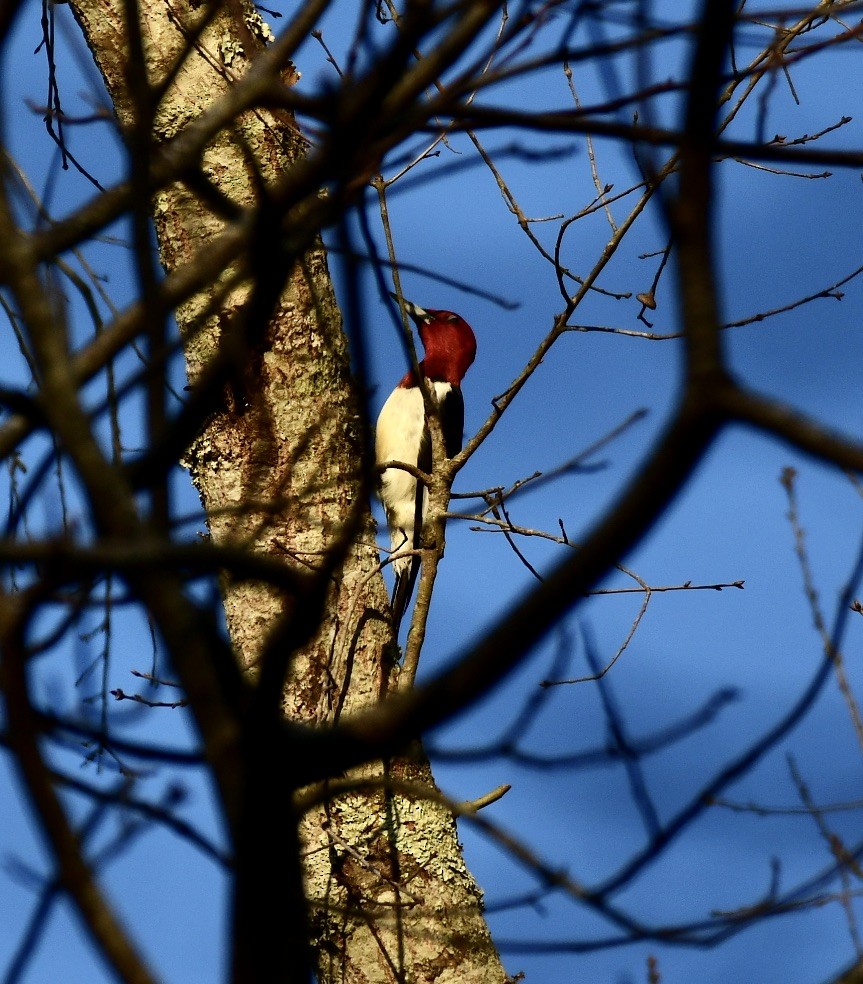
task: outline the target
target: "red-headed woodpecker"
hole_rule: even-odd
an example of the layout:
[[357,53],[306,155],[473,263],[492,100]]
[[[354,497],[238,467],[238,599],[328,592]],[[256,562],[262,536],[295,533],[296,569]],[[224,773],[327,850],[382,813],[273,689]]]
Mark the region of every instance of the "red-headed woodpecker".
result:
[[[476,354],[476,340],[472,329],[459,315],[443,310],[426,310],[410,302],[405,302],[405,309],[417,326],[424,349],[424,357],[418,366],[437,400],[447,457],[454,457],[461,449],[463,440],[464,406],[460,385]],[[413,465],[428,474],[432,467],[431,444],[423,397],[415,370],[410,369],[387,399],[378,418],[376,428],[376,460],[379,465],[390,460]],[[424,484],[403,469],[387,468],[380,477],[379,496],[384,506],[390,531],[392,551],[418,547],[427,508],[428,492]],[[396,634],[413,590],[420,562],[418,556],[400,558],[393,562],[395,582],[392,598],[393,621]]]

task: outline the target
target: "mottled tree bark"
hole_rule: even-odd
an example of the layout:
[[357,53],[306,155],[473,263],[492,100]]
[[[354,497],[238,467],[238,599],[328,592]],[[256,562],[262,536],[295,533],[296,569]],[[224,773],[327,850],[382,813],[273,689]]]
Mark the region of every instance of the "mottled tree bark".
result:
[[[397,672],[385,591],[359,462],[364,458],[362,418],[338,311],[321,246],[313,244],[289,270],[278,269],[285,258],[277,237],[291,224],[289,217],[270,234],[272,249],[239,256],[175,313],[184,341],[190,384],[204,379],[213,360],[234,352],[238,363],[230,387],[185,455],[204,505],[215,544],[242,545],[277,559],[301,574],[324,568],[335,550],[342,559],[330,573],[323,614],[313,636],[291,657],[284,697],[284,713],[307,723],[326,723],[381,699]],[[481,894],[463,863],[453,816],[441,803],[386,789],[387,782],[434,783],[420,753],[388,763],[370,763],[354,776],[379,781],[375,789],[357,788],[309,809],[299,820],[311,936],[321,981],[382,982],[501,982],[506,978],[482,917]],[[147,2],[139,13],[146,79],[156,86],[196,38],[149,120],[129,68],[130,34],[125,17],[133,5],[116,0],[73,0],[72,7],[105,79],[119,122],[136,154],[142,152],[141,119],[148,120],[153,147],[160,147],[236,88],[267,43],[268,32],[255,11],[236,0],[225,4],[200,31],[207,9],[181,0]],[[163,264],[168,271],[205,262],[214,243],[260,203],[261,192],[303,158],[307,146],[289,115],[256,106],[241,113],[209,141],[199,163],[210,191],[190,180],[161,186],[151,201]],[[224,579],[224,606],[236,656],[252,677],[267,638],[291,613],[292,599],[269,585]],[[267,317],[236,346],[267,296],[260,283],[275,284]],[[292,85],[297,77],[287,61],[273,84]],[[219,194],[240,210],[217,204]]]

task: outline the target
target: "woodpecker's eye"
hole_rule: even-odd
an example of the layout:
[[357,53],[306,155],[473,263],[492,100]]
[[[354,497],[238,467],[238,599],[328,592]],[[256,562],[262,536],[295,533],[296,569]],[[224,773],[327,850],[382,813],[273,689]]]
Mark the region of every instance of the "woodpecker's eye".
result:
[[450,313],[445,320],[451,322],[457,322],[461,320],[460,316]]

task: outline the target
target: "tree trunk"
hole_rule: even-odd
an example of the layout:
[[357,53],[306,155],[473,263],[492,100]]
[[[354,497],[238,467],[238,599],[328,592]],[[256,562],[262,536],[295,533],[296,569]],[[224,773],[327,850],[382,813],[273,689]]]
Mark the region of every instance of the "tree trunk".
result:
[[[322,619],[310,639],[292,656],[284,696],[285,714],[308,723],[324,723],[381,699],[397,674],[387,602],[361,470],[364,427],[324,252],[316,244],[290,269],[280,270],[279,227],[270,240],[272,252],[236,258],[176,311],[192,385],[205,380],[212,361],[232,352],[242,363],[228,392],[186,454],[216,544],[248,546],[303,574],[324,567],[335,549],[343,558],[331,574]],[[356,788],[309,808],[299,820],[311,939],[321,982],[502,982],[506,978],[481,914],[481,894],[464,865],[452,813],[438,802],[392,789],[406,780],[434,789],[430,771],[421,753],[389,763],[371,763],[352,777],[377,780],[375,789]],[[176,135],[239,85],[257,55],[266,50],[267,30],[254,9],[231,0],[203,27],[149,120],[128,64],[134,35],[126,26],[123,0],[73,0],[72,7],[100,68],[132,153],[142,153],[141,120],[145,120],[155,148]],[[239,114],[208,141],[199,165],[212,187],[243,211],[258,205],[262,191],[303,157],[307,145],[288,115],[256,106]],[[163,265],[169,270],[202,268],[237,216],[193,181],[160,187],[151,200]],[[251,675],[272,631],[290,611],[291,599],[269,585],[225,579],[222,596],[236,656]],[[207,14],[206,6],[172,1],[143,5],[140,28],[146,75],[151,87],[164,79]],[[251,345],[232,346],[267,295],[259,286],[268,279],[275,286],[267,314]],[[297,76],[286,61],[280,82],[292,85]],[[344,530],[351,530],[350,545],[343,549]],[[268,220],[264,204],[258,220]]]

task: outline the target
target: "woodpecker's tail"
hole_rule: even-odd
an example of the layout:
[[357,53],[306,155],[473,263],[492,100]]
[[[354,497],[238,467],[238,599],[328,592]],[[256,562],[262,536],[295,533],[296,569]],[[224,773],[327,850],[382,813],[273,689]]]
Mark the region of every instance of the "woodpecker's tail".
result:
[[397,640],[401,622],[410,601],[420,566],[420,557],[410,557],[410,565],[400,573],[396,573],[391,603],[394,634]]

